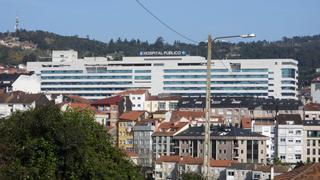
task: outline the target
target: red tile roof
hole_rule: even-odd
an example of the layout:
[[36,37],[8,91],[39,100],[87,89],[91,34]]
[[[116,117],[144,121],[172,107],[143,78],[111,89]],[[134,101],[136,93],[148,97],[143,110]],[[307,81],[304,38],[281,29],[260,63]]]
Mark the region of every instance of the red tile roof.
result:
[[185,122],[161,122],[158,127],[156,131],[153,134],[153,136],[172,136],[174,133],[178,131],[189,123]]
[[91,101],[82,97],[75,95],[64,95],[67,97],[71,99],[72,100],[74,100],[71,102],[83,103],[90,104],[91,102]]
[[112,96],[114,97],[110,97],[102,99],[97,100],[91,103],[93,105],[118,105],[122,99],[122,97],[120,96]]
[[310,104],[306,104],[304,107],[305,110],[308,111],[320,111],[320,104],[314,103],[308,103]]
[[118,93],[118,95],[123,96],[127,96],[131,94],[135,94],[136,95],[140,94],[140,95],[148,93],[148,90],[144,89],[132,89],[128,90]]
[[242,128],[246,128],[247,129],[251,128],[251,119],[248,117],[242,117],[241,122],[241,124]]
[[91,104],[79,103],[67,103],[67,106],[73,109],[88,110],[96,111],[94,110],[97,110],[93,107],[89,105]]
[[320,179],[320,163],[316,163],[312,164],[308,164],[298,168],[286,173],[276,176],[275,175],[275,180],[301,180],[308,179],[313,180]]
[[138,117],[142,117],[144,115],[145,111],[128,111],[130,112],[126,112],[122,114],[119,118],[119,121],[126,121],[128,120],[132,121],[136,121],[140,118]]
[[125,152],[127,156],[132,158],[133,157],[138,157],[138,155],[136,153],[128,151]]
[[[157,165],[163,162],[167,162],[178,163],[186,165],[202,165],[203,163],[203,158],[186,156],[180,156],[177,155],[173,156],[159,156],[161,157],[156,160]],[[235,163],[235,161],[229,160],[210,160],[210,166],[213,167],[227,167],[231,165],[231,163]]]

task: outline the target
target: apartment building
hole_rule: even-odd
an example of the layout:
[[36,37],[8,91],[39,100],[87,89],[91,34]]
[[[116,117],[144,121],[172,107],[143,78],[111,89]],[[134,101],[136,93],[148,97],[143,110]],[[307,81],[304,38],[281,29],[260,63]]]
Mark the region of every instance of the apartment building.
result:
[[[301,101],[292,99],[282,99],[264,98],[242,97],[213,97],[211,100],[211,111],[212,115],[223,116],[225,119],[226,124],[235,125],[241,125],[241,117],[248,117],[253,120],[255,119],[268,118],[275,118],[277,114],[300,114],[302,118],[304,116],[303,105]],[[182,111],[204,111],[205,107],[205,98],[201,97],[194,98],[183,98],[179,100],[178,105],[178,109]]]
[[320,120],[307,120],[303,121],[303,156],[304,162],[320,162]]
[[268,137],[268,139],[266,142],[266,146],[267,152],[266,150],[267,156],[267,160],[268,162],[272,162],[274,158],[275,150],[275,125],[276,121],[273,119],[256,119],[251,122],[252,124],[252,131]]
[[167,121],[165,121],[160,123],[158,127],[152,135],[152,139],[153,157],[152,155],[153,161],[161,156],[168,156],[177,154],[178,150],[179,149],[175,149],[175,144],[173,138],[176,134],[182,131],[187,128],[188,128],[188,122],[183,122],[177,121],[173,122]]
[[129,98],[127,97],[115,96],[111,96],[113,97],[109,97],[102,99],[101,99],[91,102],[91,106],[95,107],[98,110],[106,114],[107,118],[106,126],[109,127],[115,127],[120,115],[125,112],[131,111],[132,109],[132,104]]
[[[267,163],[266,148],[266,140],[268,140],[268,137],[259,134],[246,129],[232,127],[228,128],[224,128],[219,126],[211,127],[211,133],[210,137],[211,141],[210,150],[210,154],[211,158],[218,160],[234,160],[238,162],[249,163]],[[191,126],[185,130],[175,135],[173,138],[175,140],[177,149],[179,149],[179,155],[182,156],[203,157],[203,150],[204,130],[204,126]]]
[[281,114],[277,116],[276,132],[275,136],[276,142],[276,157],[277,157],[282,161],[280,162],[289,163],[296,163],[302,161],[303,161],[304,157],[303,156],[303,125],[302,120],[300,115],[296,114],[289,114],[283,115],[285,114]]
[[144,105],[144,110],[149,111],[147,112],[165,111],[172,111],[177,109],[177,106],[179,99],[182,97],[178,96],[162,95],[158,95],[156,96],[150,96],[145,100]]
[[119,148],[124,150],[127,151],[133,152],[134,151],[133,132],[133,128],[137,122],[138,122],[145,119],[147,117],[147,113],[143,111],[128,111],[130,112],[125,112],[119,117],[119,121],[117,123],[117,144]]
[[[136,88],[148,89],[152,95],[163,93],[175,94],[185,96],[205,96],[206,80],[206,58],[198,56],[186,56],[184,52],[177,56],[169,56],[170,53],[150,53],[156,55],[164,54],[161,56],[147,56],[143,53],[138,57],[123,57],[123,59],[118,61],[113,61],[105,57],[85,57],[79,60],[75,51],[53,51],[52,62],[27,62],[27,71],[34,71],[36,75],[40,77],[41,81],[41,91],[53,94],[73,94],[92,99],[99,99],[129,89],[138,89]],[[273,97],[283,99],[297,99],[297,93],[298,61],[291,59],[224,59],[222,60],[213,60],[212,73],[212,84],[211,91],[214,96],[248,96]]]
[[137,122],[133,128],[133,142],[134,152],[138,155],[139,159],[138,160],[138,164],[143,167],[153,167],[152,150],[152,135],[158,125],[158,120],[154,119],[147,119]]
[[132,103],[132,110],[137,111],[144,111],[145,107],[144,108],[144,104],[146,100],[147,99],[148,99],[150,94],[149,94],[148,90],[142,89],[130,89],[132,90],[128,90],[118,93],[119,96],[125,97],[129,98]]

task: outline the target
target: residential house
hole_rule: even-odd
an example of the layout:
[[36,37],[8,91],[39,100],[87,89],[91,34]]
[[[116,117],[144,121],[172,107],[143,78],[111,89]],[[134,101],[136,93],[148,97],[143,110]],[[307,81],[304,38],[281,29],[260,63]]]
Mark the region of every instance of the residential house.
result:
[[320,76],[315,78],[311,81],[311,94],[312,102],[315,103],[320,103]]
[[[177,179],[181,178],[183,173],[196,173],[200,174],[204,171],[202,171],[203,165],[203,158],[187,157],[188,156],[182,157],[178,156],[174,155],[176,156],[162,156],[156,160],[155,171],[155,180]],[[225,178],[225,171],[226,167],[230,166],[233,161],[225,160],[210,160],[210,164],[209,171],[213,178],[220,180],[224,180]]]
[[[271,166],[269,165],[260,164],[244,163],[232,163],[231,166],[227,167],[226,170],[226,180],[253,180],[270,180],[272,175],[271,174]],[[273,176],[282,174],[283,173],[288,172],[289,168],[289,167],[281,165],[275,165],[273,168]]]
[[305,115],[304,116],[304,120],[319,120],[320,118],[320,104],[316,103],[309,103],[304,106],[304,111]]
[[46,97],[44,94],[26,94],[22,92],[14,92],[12,93],[0,93],[0,118],[10,116],[13,112],[18,111],[26,111],[26,110],[34,108],[38,106],[42,106],[50,104],[50,102]]
[[274,180],[315,180],[320,179],[320,163],[315,163],[311,164],[307,164],[298,168],[292,170],[292,171],[275,176]]

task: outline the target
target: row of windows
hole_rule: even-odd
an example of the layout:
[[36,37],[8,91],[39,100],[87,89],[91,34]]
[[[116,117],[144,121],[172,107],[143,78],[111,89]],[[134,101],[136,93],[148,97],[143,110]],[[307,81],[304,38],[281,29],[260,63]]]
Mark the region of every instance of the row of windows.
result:
[[135,73],[151,73],[151,70],[135,70]]
[[120,91],[127,89],[125,88],[41,88],[41,91],[115,91],[122,90]]
[[96,82],[92,81],[94,82],[41,82],[41,85],[123,85],[132,84],[132,82],[130,81],[126,81],[110,82]]
[[295,87],[281,87],[282,90],[295,90]]
[[284,80],[280,82],[283,84],[291,84],[295,85],[297,83],[294,81]]
[[[268,84],[268,81],[211,81],[211,84]],[[206,81],[164,81],[164,84],[206,84]]]
[[282,96],[295,96],[295,93],[281,93]]
[[[266,90],[269,88],[267,87],[211,87],[211,90]],[[205,87],[164,87],[164,90],[204,90],[207,88]]]
[[[208,71],[205,69],[164,69],[164,72],[167,73],[194,73],[192,72],[198,73],[203,72],[203,73]],[[240,69],[235,72],[268,72],[268,69],[264,68],[260,68],[258,69]],[[227,69],[211,69],[211,72],[229,72],[229,70]]]
[[44,74],[70,74],[83,73],[83,71],[81,70],[42,70],[41,73]]
[[[246,97],[263,96],[268,96],[268,93],[254,93],[256,92],[249,93],[251,92],[247,93],[233,93],[235,92],[231,93],[232,92],[228,93],[211,93],[211,96],[214,97],[226,96],[229,97]],[[173,95],[179,95],[187,97],[204,97],[207,95],[204,93],[170,93]]]
[[135,76],[134,79],[137,80],[151,80],[151,76]]
[[[268,75],[212,75],[211,78],[268,78]],[[176,79],[195,78],[206,78],[206,75],[164,75],[164,78],[167,79],[173,79],[178,78]]]
[[130,79],[133,77],[131,76],[41,76],[41,79]]

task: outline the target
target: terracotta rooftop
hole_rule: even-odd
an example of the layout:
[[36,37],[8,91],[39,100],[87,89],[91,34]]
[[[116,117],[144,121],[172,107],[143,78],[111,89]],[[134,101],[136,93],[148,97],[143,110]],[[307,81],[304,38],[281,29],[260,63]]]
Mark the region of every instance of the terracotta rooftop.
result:
[[133,157],[138,157],[138,155],[136,153],[128,151],[125,152],[127,156],[132,158]]
[[304,107],[306,111],[320,111],[320,104],[314,103],[308,103],[310,104],[306,104]]
[[102,99],[97,100],[91,103],[93,105],[118,105],[122,99],[122,97],[118,95],[119,96],[115,96]]
[[[162,162],[167,162],[178,163],[186,165],[202,165],[203,163],[203,158],[186,156],[180,156],[174,155],[176,156],[161,156],[156,160],[157,164],[160,164]],[[213,167],[227,167],[231,165],[231,163],[235,163],[235,161],[229,160],[210,160],[210,166]]]
[[79,103],[67,103],[67,106],[73,109],[88,110],[96,111],[94,110],[97,110],[93,107],[89,105],[91,104]]
[[242,117],[241,122],[241,127],[243,128],[250,129],[251,127],[251,119],[248,117]]
[[68,98],[72,101],[71,102],[83,103],[90,104],[91,101],[82,97],[75,95],[66,95],[64,96]]
[[277,180],[302,180],[306,179],[315,180],[320,179],[320,163],[315,163],[313,164],[308,164],[298,168],[286,173],[277,176],[276,175],[274,179]]
[[153,133],[153,136],[171,136],[189,123],[185,122],[161,122],[158,127],[156,131],[156,132]]
[[118,93],[118,95],[123,96],[127,96],[131,94],[140,95],[138,94],[142,95],[143,94],[148,93],[148,90],[144,89],[132,89],[128,90]]
[[133,121],[137,121],[139,118],[140,117],[144,115],[145,111],[128,111],[130,112],[125,112],[119,117],[119,121],[124,121],[128,120]]

